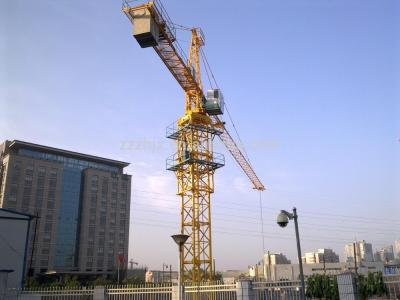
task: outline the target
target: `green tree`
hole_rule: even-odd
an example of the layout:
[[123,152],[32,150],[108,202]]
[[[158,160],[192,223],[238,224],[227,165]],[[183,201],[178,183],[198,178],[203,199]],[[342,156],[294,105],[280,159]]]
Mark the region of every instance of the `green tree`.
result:
[[379,273],[375,273],[375,292],[378,296],[382,296],[387,295],[387,289],[385,284],[383,278],[382,272],[377,272]]
[[315,274],[307,278],[307,283],[306,296],[309,298],[328,299],[337,300],[339,299],[339,295],[336,277],[333,277],[326,275]]
[[79,281],[77,276],[66,275],[63,279],[62,285],[66,287],[77,287],[81,285],[81,283]]
[[103,286],[113,283],[109,280],[107,280],[104,276],[100,276],[98,277],[93,281],[93,285],[98,286]]
[[332,280],[331,293],[331,299],[335,300],[339,300],[340,299],[339,296],[339,291],[338,287],[337,278],[335,275]]
[[366,291],[368,296],[375,295],[375,277],[373,273],[369,272],[367,276],[366,283]]
[[357,279],[357,286],[358,294],[361,300],[362,299],[367,299],[368,295],[367,281],[364,275],[359,275]]
[[367,299],[368,297],[375,296],[382,296],[386,294],[387,292],[386,287],[384,283],[382,273],[380,272],[376,273],[372,273],[370,272],[366,277],[362,275],[359,275],[357,279],[357,286],[360,299]]
[[23,285],[27,288],[31,288],[30,289],[39,287],[40,285],[36,278],[34,277],[27,277],[25,281],[25,285]]

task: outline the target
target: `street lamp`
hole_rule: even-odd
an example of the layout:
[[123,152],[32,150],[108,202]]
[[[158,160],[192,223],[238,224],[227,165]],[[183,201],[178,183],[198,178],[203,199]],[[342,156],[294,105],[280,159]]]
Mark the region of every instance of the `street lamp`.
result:
[[189,237],[188,235],[184,234],[178,234],[170,236],[172,237],[172,238],[178,246],[179,248],[179,260],[178,279],[178,291],[179,295],[178,300],[182,300],[183,298],[183,291],[182,286],[183,280],[182,276],[183,268],[183,246]]
[[302,289],[301,290],[301,300],[305,300],[305,288],[304,277],[302,261],[301,252],[299,233],[298,226],[298,217],[296,208],[294,206],[293,211],[293,213],[290,213],[282,209],[277,218],[277,224],[281,227],[286,227],[289,222],[289,220],[294,220],[295,225],[295,229],[297,246],[298,262],[299,262],[300,276]]

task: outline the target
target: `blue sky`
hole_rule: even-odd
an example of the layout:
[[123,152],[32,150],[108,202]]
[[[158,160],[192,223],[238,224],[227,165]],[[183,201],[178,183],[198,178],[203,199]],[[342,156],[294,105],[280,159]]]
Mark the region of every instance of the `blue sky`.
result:
[[[214,1],[171,0],[163,2],[174,22],[188,26],[201,26],[206,36],[205,51],[256,172],[267,188],[263,195],[266,250],[282,252],[295,259],[293,228],[281,229],[274,224],[279,209],[298,208],[304,252],[330,246],[342,255],[344,244],[356,238],[369,240],[377,248],[400,238],[400,160],[399,151],[400,47],[400,3],[396,0],[298,0],[240,1]],[[0,139],[18,139],[131,162],[127,172],[133,175],[130,258],[152,268],[161,268],[163,262],[176,265],[176,248],[169,236],[178,231],[179,202],[175,195],[174,174],[165,170],[165,158],[174,153],[174,145],[165,138],[165,128],[183,114],[183,92],[152,49],[141,49],[132,37],[130,21],[122,14],[120,1],[59,1],[45,0],[29,1],[0,1]],[[247,179],[222,145],[217,145],[218,151],[226,154],[226,166],[216,172],[216,192],[213,199],[214,255],[219,269],[244,268],[260,259],[262,251],[258,198]],[[180,33],[181,46],[187,48],[187,35]]]

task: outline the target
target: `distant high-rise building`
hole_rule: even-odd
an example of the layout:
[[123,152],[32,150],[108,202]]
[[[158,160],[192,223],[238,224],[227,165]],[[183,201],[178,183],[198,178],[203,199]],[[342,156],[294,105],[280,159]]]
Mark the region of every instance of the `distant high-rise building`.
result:
[[15,140],[3,143],[0,147],[0,207],[20,212],[38,216],[31,226],[27,264],[27,268],[29,275],[51,271],[66,273],[79,273],[100,274],[111,273],[117,266],[118,258],[127,262],[128,246],[131,176],[123,173],[123,169],[130,164],[123,162]]
[[315,252],[308,252],[302,257],[303,263],[308,264],[328,263],[334,263],[339,262],[339,257],[332,249],[328,249],[322,248],[324,249],[319,249]]
[[394,253],[393,246],[391,245],[383,247],[380,250],[376,251],[375,256],[374,254],[375,261],[388,262],[394,259]]
[[373,245],[364,241],[366,240],[361,240],[363,241],[359,241],[345,245],[345,253],[346,261],[349,262],[353,262],[354,260],[354,246],[355,244],[356,256],[357,262],[373,262],[374,260],[372,246]]
[[395,258],[396,258],[400,259],[400,240],[396,240],[394,243],[394,252]]

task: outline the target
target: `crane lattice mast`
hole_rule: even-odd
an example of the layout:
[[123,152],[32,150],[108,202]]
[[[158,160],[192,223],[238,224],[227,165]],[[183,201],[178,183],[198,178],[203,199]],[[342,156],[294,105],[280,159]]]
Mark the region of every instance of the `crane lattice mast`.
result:
[[159,0],[140,5],[131,6],[128,1],[124,3],[123,10],[133,25],[133,34],[142,48],[153,47],[166,66],[185,92],[185,107],[184,114],[176,123],[167,128],[167,137],[176,140],[177,152],[167,159],[167,169],[175,172],[178,183],[177,195],[181,197],[181,233],[186,234],[190,237],[184,245],[180,267],[185,281],[199,282],[213,279],[212,239],[211,224],[211,195],[214,191],[214,171],[224,165],[224,156],[213,151],[213,140],[218,135],[252,182],[255,189],[264,190],[264,187],[218,116],[223,111],[223,98],[219,90],[210,90],[205,98],[202,86],[200,68],[200,49],[205,43],[203,34],[200,28],[191,28],[191,39],[188,59],[185,55],[176,39],[175,27]]

